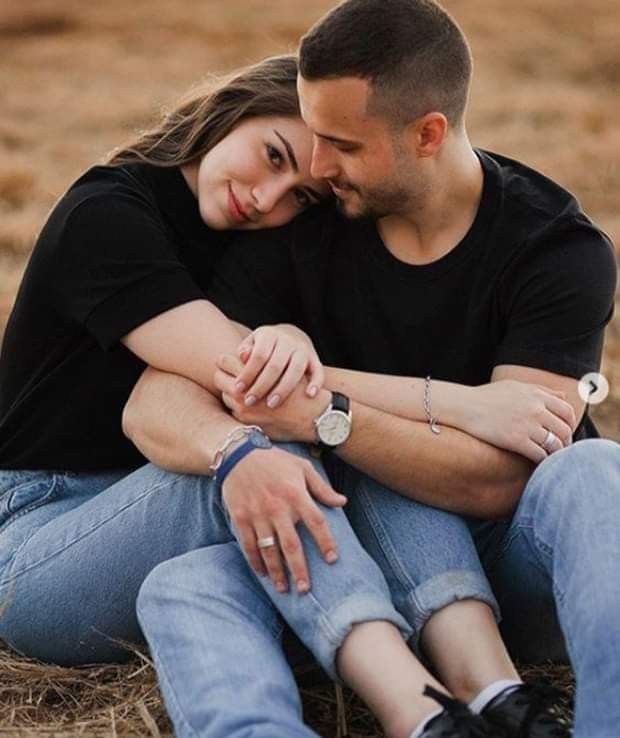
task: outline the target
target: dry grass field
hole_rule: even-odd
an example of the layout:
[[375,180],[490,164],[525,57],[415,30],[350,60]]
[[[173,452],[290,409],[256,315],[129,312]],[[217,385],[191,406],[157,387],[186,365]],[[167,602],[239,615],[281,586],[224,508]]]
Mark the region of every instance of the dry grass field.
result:
[[[28,0],[0,5],[0,327],[9,312],[27,255],[51,205],[82,170],[150,121],[156,113],[203,76],[274,53],[293,50],[302,31],[335,2],[328,0],[196,0],[84,3],[77,0]],[[525,160],[574,191],[592,217],[620,243],[620,95],[620,14],[616,0],[589,0],[587,8],[576,0],[522,0],[517,4],[497,0],[448,0],[446,6],[453,11],[472,41],[476,60],[476,74],[469,120],[473,143]],[[594,411],[605,434],[620,440],[620,317],[608,330],[604,369],[612,387],[611,397]]]
[[[159,110],[208,73],[228,69],[272,53],[293,50],[302,31],[334,3],[330,0],[144,0],[85,3],[79,0],[4,0],[0,5],[0,329],[6,320],[30,249],[50,207],[82,170],[150,121]],[[477,68],[468,122],[474,144],[526,161],[572,190],[592,217],[620,244],[620,9],[616,0],[521,0],[516,4],[499,0],[445,0],[472,41]],[[617,315],[608,330],[603,369],[611,385],[611,395],[593,414],[604,434],[620,441],[620,319]],[[9,715],[5,712],[0,725],[0,735],[9,735],[8,724]],[[146,720],[143,735],[156,734]],[[116,728],[108,726],[106,735],[115,735]],[[377,735],[369,728],[358,735]]]
[[[334,3],[329,0],[194,0],[85,3],[74,0],[30,0],[0,4],[0,326],[7,317],[32,242],[53,202],[82,170],[150,121],[156,113],[203,76],[270,54],[294,49],[301,32]],[[523,0],[517,4],[496,0],[449,0],[445,5],[454,12],[472,41],[477,66],[469,122],[474,143],[527,161],[576,193],[591,216],[620,243],[620,95],[620,13],[616,0],[589,0],[586,8],[575,0]],[[594,411],[605,434],[620,440],[620,318],[616,318],[608,333],[604,369],[612,387],[611,397]]]

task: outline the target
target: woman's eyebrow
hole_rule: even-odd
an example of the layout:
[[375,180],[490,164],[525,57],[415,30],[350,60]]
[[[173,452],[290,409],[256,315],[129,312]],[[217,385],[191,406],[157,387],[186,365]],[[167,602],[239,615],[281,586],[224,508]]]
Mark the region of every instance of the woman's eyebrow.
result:
[[292,167],[295,173],[299,173],[299,168],[298,163],[293,150],[290,144],[287,139],[274,129],[274,132],[280,140],[284,146],[286,150]]
[[[274,128],[274,132],[286,149],[291,165],[296,174],[299,172],[299,166],[292,147],[286,138],[276,130]],[[309,186],[303,187],[316,201],[320,201],[322,198],[321,194]]]

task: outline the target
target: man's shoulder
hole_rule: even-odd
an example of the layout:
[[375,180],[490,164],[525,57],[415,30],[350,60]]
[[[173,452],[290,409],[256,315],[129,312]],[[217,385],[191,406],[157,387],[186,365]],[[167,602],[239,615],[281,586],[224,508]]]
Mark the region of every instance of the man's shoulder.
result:
[[595,242],[609,247],[609,239],[586,215],[574,194],[544,174],[521,162],[493,152],[477,150],[485,172],[485,182],[493,189],[496,218],[495,232],[499,242],[512,249],[520,250],[529,245],[562,241],[566,243],[573,242],[577,245]]
[[580,206],[575,196],[565,188],[541,172],[519,161],[497,153],[483,150],[477,150],[485,173],[485,177],[491,187],[496,189],[500,199],[502,216],[507,220],[514,219],[531,231],[559,220],[583,215]]

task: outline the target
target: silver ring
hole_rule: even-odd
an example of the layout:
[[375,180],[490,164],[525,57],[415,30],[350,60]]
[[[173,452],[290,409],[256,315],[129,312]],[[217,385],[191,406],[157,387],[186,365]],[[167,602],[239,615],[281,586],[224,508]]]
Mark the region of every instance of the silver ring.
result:
[[555,445],[555,441],[559,440],[555,434],[552,431],[548,430],[546,436],[544,440],[540,445],[547,453],[550,449],[549,443],[553,441]]
[[258,548],[263,549],[271,547],[276,545],[276,541],[274,536],[270,536],[266,537],[257,539],[257,544]]

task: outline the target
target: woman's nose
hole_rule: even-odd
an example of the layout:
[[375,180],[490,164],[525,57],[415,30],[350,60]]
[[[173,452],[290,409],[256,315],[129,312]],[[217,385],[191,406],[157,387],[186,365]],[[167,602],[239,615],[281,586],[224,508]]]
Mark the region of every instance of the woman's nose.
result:
[[287,193],[290,188],[289,184],[280,178],[270,178],[261,181],[253,187],[252,194],[257,211],[263,214],[271,212],[278,203]]

